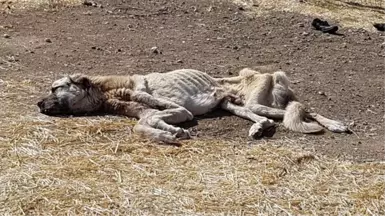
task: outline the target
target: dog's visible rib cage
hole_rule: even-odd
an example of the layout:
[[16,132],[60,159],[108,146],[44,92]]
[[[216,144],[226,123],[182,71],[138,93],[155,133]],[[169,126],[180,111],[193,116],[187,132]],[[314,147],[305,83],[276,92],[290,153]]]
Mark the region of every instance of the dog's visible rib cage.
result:
[[[166,142],[174,142],[177,137],[190,138],[188,131],[172,125],[190,120],[196,115],[204,114],[217,107],[221,108],[241,117],[251,120],[255,124],[250,128],[249,136],[260,136],[264,130],[273,126],[275,122],[268,118],[283,119],[284,125],[291,130],[306,133],[312,133],[322,130],[321,125],[335,132],[344,132],[348,129],[342,123],[328,119],[315,113],[306,113],[302,105],[297,102],[293,92],[289,86],[289,80],[283,71],[277,71],[272,74],[266,73],[260,73],[254,70],[246,69],[241,70],[238,76],[226,78],[214,78],[203,72],[191,69],[182,69],[164,73],[154,73],[146,75],[120,76],[93,76],[75,75],[55,81],[53,87],[61,86],[63,90],[51,93],[56,97],[69,98],[71,110],[75,112],[90,111],[90,106],[101,108],[99,104],[92,104],[103,100],[105,104],[110,104],[110,108],[104,110],[139,118],[139,122],[134,130],[152,138]],[[64,86],[71,86],[78,91],[72,91]],[[304,119],[317,121],[308,122]],[[134,114],[132,110],[138,110]]]

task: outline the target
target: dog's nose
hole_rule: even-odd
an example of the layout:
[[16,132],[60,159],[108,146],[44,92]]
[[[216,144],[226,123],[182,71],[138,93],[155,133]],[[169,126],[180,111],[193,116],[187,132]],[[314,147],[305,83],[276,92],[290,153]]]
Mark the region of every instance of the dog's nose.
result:
[[38,107],[41,108],[42,108],[43,102],[44,101],[39,101],[37,104]]

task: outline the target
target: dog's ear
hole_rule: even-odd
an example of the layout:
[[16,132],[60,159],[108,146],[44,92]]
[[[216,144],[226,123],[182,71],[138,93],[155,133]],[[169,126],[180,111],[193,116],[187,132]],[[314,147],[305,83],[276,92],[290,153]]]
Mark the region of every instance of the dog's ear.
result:
[[91,80],[88,78],[84,76],[82,77],[78,80],[78,83],[82,85],[85,89],[89,89],[91,86]]
[[73,77],[69,77],[69,80],[73,83],[78,84],[82,86],[86,89],[89,89],[90,88],[92,84],[91,85],[91,80],[87,77],[83,75],[74,75]]
[[72,76],[67,75],[67,79],[72,83],[76,83],[75,82],[71,77]]

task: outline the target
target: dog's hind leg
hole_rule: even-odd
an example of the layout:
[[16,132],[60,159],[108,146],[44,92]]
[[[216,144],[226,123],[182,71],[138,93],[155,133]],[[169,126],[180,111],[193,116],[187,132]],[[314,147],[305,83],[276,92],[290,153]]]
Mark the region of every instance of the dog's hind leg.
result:
[[247,94],[247,98],[245,102],[245,107],[246,107],[256,114],[270,118],[282,120],[285,114],[285,110],[271,107],[274,102],[275,98],[273,94],[275,86],[273,76],[269,74],[264,74],[259,76],[255,76],[254,80],[250,83],[248,89],[251,89]]
[[252,121],[255,122],[249,131],[249,136],[252,137],[256,138],[261,136],[264,130],[274,126],[274,121],[265,117],[260,116],[254,113],[249,109],[246,107],[236,105],[227,100],[224,100],[221,104],[221,108],[230,112],[238,116]]
[[323,116],[319,114],[315,113],[308,113],[306,117],[313,119],[326,128],[330,131],[337,133],[339,133],[350,132],[349,128],[341,122],[330,119]]

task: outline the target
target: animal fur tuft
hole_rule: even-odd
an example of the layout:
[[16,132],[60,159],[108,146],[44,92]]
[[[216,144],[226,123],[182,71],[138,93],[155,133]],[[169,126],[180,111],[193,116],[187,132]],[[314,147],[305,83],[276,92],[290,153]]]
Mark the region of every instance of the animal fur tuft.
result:
[[273,76],[274,84],[278,84],[283,86],[288,89],[290,82],[284,71],[277,71],[273,73]]
[[290,101],[294,101],[296,99],[292,90],[289,86],[290,82],[285,73],[286,72],[280,71],[278,71],[273,74],[273,78],[274,86],[272,91],[273,99],[273,106],[278,108],[283,109],[287,106]]
[[286,110],[283,121],[284,126],[289,129],[293,131],[304,133],[315,133],[319,132],[323,130],[323,127],[318,124],[315,122],[305,122],[304,120],[305,114],[305,110],[302,104],[298,102],[294,101],[291,101],[286,108]]

